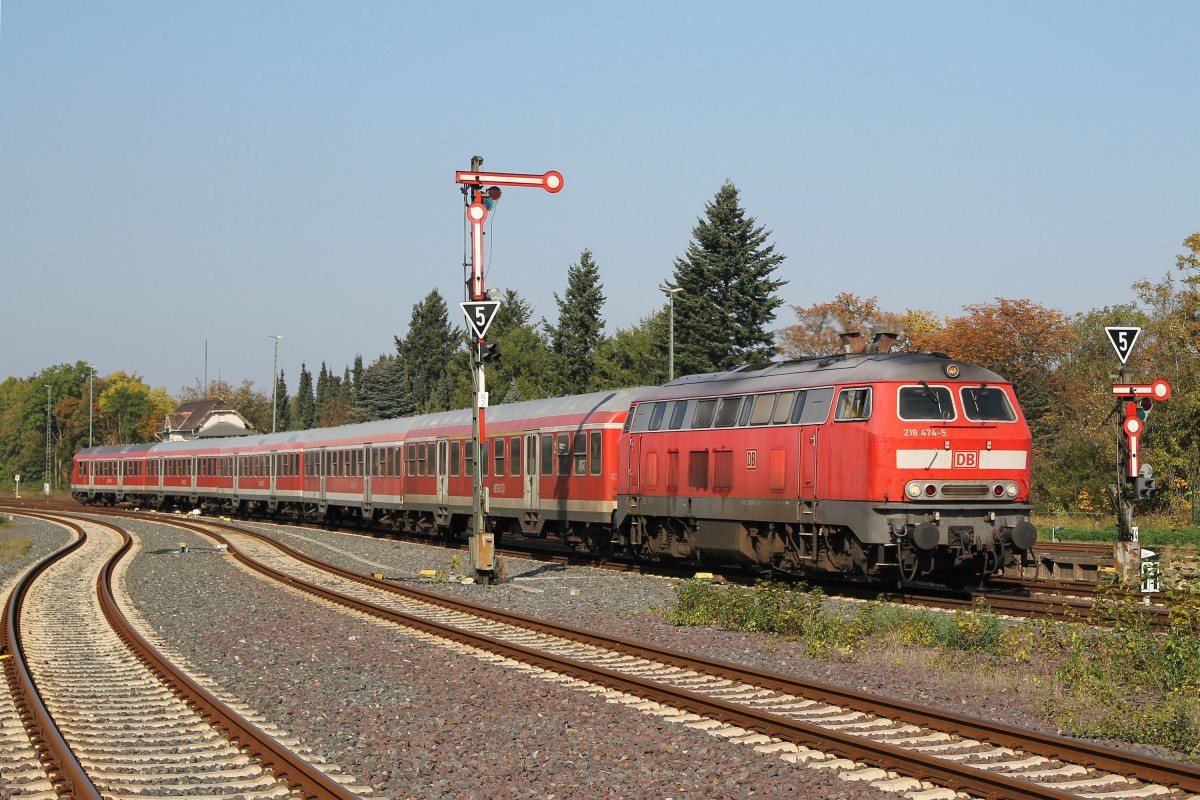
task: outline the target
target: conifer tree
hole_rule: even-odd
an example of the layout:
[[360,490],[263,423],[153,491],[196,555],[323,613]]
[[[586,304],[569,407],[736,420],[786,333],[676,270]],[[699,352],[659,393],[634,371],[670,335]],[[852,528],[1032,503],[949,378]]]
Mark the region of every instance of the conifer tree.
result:
[[699,219],[685,257],[675,260],[674,285],[681,288],[674,301],[675,359],[677,375],[727,370],[742,364],[770,360],[775,353],[774,336],[769,328],[782,301],[775,293],[787,281],[770,277],[786,257],[774,253],[774,246],[766,244],[770,234],[740,207],[739,190],[727,180],[705,209],[706,218]]
[[297,392],[294,401],[294,412],[291,416],[289,430],[307,430],[315,427],[316,407],[312,375],[302,363]]
[[594,355],[597,346],[603,338],[604,321],[601,315],[605,300],[597,266],[589,249],[584,249],[577,264],[572,264],[568,269],[568,284],[564,297],[553,294],[559,312],[557,325],[546,328],[554,357],[555,382],[557,391],[566,394],[582,393],[590,390],[594,371]]
[[455,359],[455,353],[462,347],[464,331],[450,324],[446,302],[435,288],[421,302],[414,305],[408,331],[404,339],[395,338],[397,353],[403,363],[407,393],[417,413],[426,413],[450,409],[455,360],[459,362],[459,370],[464,368],[461,358]]
[[361,421],[402,417],[413,413],[413,406],[405,391],[403,363],[399,357],[383,355],[369,366],[362,370],[356,394],[357,400],[355,419]]
[[276,418],[275,423],[277,431],[284,431],[289,429],[289,405],[287,389],[285,377],[283,369],[280,369],[274,390],[275,396],[275,412]]

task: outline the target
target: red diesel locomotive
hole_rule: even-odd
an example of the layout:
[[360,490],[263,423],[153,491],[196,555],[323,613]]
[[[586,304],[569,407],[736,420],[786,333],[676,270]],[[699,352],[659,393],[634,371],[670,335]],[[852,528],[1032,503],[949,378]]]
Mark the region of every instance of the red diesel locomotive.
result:
[[[678,559],[709,566],[735,564],[795,575],[843,574],[886,582],[921,580],[962,584],[1018,564],[1037,539],[1030,517],[1030,434],[1010,384],[993,372],[937,354],[865,352],[773,363],[763,368],[682,377],[665,385],[492,406],[478,461],[487,495],[488,527],[496,533],[555,539],[581,550],[624,553],[645,559]],[[92,448],[76,455],[71,490],[81,503],[131,502],[160,508],[198,508],[229,513],[357,519],[398,529],[458,537],[470,532],[474,468],[470,409],[332,428],[231,438]]]

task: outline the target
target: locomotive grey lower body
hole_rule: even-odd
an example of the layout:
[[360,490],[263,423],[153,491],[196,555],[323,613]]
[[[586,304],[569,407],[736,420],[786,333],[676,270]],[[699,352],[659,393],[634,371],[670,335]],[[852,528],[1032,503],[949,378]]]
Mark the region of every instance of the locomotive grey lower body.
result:
[[1023,504],[972,504],[920,505],[847,501],[787,501],[619,495],[615,543],[641,558],[694,560],[697,564],[755,567],[791,575],[834,575],[856,577],[875,582],[900,583],[919,580],[961,586],[1024,565],[1036,541],[1038,531],[1029,520],[1031,506]]

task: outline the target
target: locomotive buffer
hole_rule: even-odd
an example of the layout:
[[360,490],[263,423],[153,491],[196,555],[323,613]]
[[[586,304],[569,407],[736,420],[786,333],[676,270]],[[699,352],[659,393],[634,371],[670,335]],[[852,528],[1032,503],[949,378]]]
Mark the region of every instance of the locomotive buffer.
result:
[[483,157],[473,156],[470,171],[456,171],[455,182],[461,184],[471,233],[471,258],[464,268],[470,268],[470,277],[465,280],[467,299],[460,304],[474,339],[471,348],[475,394],[472,441],[473,509],[470,551],[477,582],[487,585],[493,581],[496,569],[494,535],[486,529],[486,496],[482,478],[483,466],[480,459],[481,445],[486,435],[485,415],[488,403],[484,367],[486,363],[500,360],[497,344],[486,342],[486,334],[500,303],[487,297],[484,284],[483,228],[490,211],[501,198],[501,186],[538,187],[555,194],[563,188],[563,176],[555,170],[540,175],[511,173],[485,173],[480,171]]

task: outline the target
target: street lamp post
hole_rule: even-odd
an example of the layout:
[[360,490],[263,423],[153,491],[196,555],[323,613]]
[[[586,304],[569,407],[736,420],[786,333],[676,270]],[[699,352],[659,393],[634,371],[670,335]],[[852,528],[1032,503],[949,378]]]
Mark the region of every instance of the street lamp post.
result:
[[278,380],[278,368],[277,370],[279,341],[283,335],[268,335],[268,338],[274,339],[274,355],[273,370],[272,393],[272,433],[276,433],[277,417],[277,397],[276,399]]
[[674,374],[674,333],[673,312],[674,296],[683,289],[682,288],[663,283],[659,287],[662,292],[668,296],[669,300],[669,360],[668,381],[673,380]]

